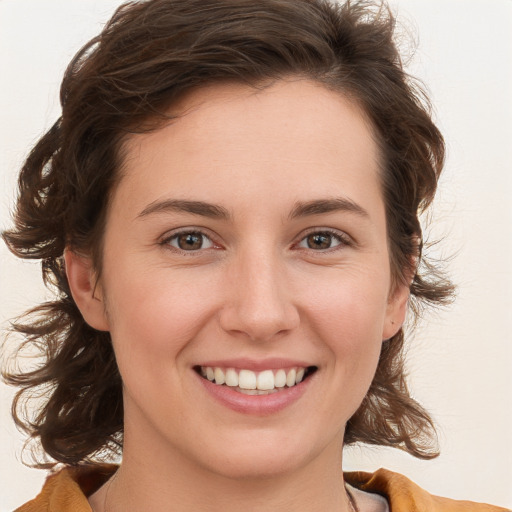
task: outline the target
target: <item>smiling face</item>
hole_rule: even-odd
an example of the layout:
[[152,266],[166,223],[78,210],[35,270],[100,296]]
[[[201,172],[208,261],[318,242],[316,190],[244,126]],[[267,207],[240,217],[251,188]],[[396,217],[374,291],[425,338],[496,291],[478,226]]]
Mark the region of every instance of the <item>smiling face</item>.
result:
[[106,226],[102,275],[94,300],[78,276],[79,259],[67,254],[68,272],[74,295],[89,324],[110,331],[124,386],[125,428],[125,457],[178,459],[198,468],[231,477],[280,474],[324,460],[339,464],[345,423],[360,405],[374,375],[382,342],[397,332],[405,314],[408,289],[391,290],[385,212],[379,180],[379,155],[369,125],[357,107],[342,96],[307,80],[281,81],[259,92],[242,85],[221,85],[196,91],[183,100],[178,109],[187,113],[166,127],[149,134],[131,136],[126,143],[122,178],[113,196]]

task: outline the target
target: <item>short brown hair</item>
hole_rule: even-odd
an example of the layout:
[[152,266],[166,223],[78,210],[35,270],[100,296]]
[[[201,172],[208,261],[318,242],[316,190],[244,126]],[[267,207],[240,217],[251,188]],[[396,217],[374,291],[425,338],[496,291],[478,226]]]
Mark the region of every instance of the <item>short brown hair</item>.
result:
[[[102,240],[109,197],[119,178],[122,142],[129,133],[153,130],[169,119],[169,107],[187,91],[217,82],[240,82],[255,87],[290,76],[307,77],[358,102],[373,125],[382,155],[382,183],[385,206],[393,282],[409,282],[414,304],[439,304],[449,298],[453,288],[428,265],[415,265],[424,260],[421,250],[421,231],[418,216],[432,201],[444,160],[444,140],[431,119],[429,104],[421,89],[405,73],[393,39],[395,21],[388,7],[367,1],[350,1],[342,5],[324,0],[145,0],[121,5],[100,35],[81,49],[67,68],[61,87],[62,116],[34,147],[21,170],[14,228],[3,233],[6,244],[18,257],[41,259],[44,279],[58,292],[56,300],[37,306],[14,324],[14,330],[24,335],[19,351],[28,346],[39,348],[44,364],[28,371],[4,372],[6,382],[20,387],[13,404],[13,418],[54,460],[69,463],[98,459],[103,452],[122,447],[123,413],[121,384],[109,333],[96,331],[86,324],[72,298],[62,260],[65,247],[91,254],[98,271],[101,267]],[[403,351],[404,337],[402,329],[393,338],[384,342],[376,375],[362,404],[346,426],[345,444],[358,442],[399,447],[418,457],[429,458],[437,454],[432,420],[426,411],[410,397],[405,381]],[[40,389],[47,391],[45,403],[31,416],[20,413],[24,400]]]

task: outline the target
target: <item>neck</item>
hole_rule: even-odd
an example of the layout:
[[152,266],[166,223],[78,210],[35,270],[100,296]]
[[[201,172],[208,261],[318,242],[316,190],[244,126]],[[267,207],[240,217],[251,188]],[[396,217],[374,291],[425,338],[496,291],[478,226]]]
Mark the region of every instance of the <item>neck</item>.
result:
[[123,461],[116,475],[89,500],[95,512],[143,511],[162,512],[188,512],[192,510],[207,510],[211,512],[237,512],[242,509],[247,512],[294,510],[294,512],[309,512],[314,509],[326,512],[349,512],[353,510],[344,486],[341,462],[342,442],[335,446],[327,446],[324,452],[307,464],[279,474],[250,476],[239,478],[227,477],[196,465],[177,451],[169,449],[152,451],[148,443],[137,443],[133,446],[126,431]]
[[[89,499],[94,512],[141,512],[147,510],[153,512],[188,512],[192,510],[206,510],[210,512],[261,512],[274,512],[286,510],[297,512],[352,512],[352,508],[344,485],[342,467],[343,432],[330,436],[331,441],[325,446],[315,448],[315,455],[308,456],[298,447],[291,449],[289,445],[282,453],[275,452],[276,440],[271,438],[273,449],[266,450],[261,437],[256,439],[257,451],[250,446],[255,440],[253,433],[249,432],[241,447],[244,457],[233,460],[222,452],[208,451],[212,442],[205,448],[207,457],[201,448],[201,442],[209,442],[198,438],[194,453],[187,453],[180,442],[170,440],[150,423],[133,406],[124,424],[123,462],[114,477]],[[254,460],[255,464],[247,465],[246,460]],[[288,439],[283,438],[284,445]],[[225,439],[221,446],[226,445]]]

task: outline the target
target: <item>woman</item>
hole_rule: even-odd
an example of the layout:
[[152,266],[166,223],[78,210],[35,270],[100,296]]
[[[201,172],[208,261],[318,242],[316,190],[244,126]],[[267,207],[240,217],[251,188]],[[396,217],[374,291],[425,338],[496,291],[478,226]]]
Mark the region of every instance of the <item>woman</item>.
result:
[[[47,402],[38,417],[22,424],[53,460],[71,465],[50,477],[40,496],[18,510],[94,510],[230,510],[241,507],[257,510],[494,510],[498,508],[433,498],[402,476],[383,471],[372,474],[341,474],[342,447],[358,442],[398,447],[421,459],[436,456],[431,417],[409,396],[403,377],[403,324],[410,300],[438,303],[450,297],[451,285],[432,274],[420,274],[421,230],[417,217],[432,201],[443,160],[443,139],[403,72],[392,39],[393,19],[384,11],[374,15],[366,4],[335,5],[306,1],[188,1],[176,3],[154,0],[122,7],[101,35],[80,52],[68,69],[62,88],[63,116],[36,145],[23,168],[14,229],[4,233],[5,242],[19,257],[42,258],[45,277],[57,287],[60,297],[17,325],[17,330],[46,353],[46,364],[30,372],[5,376],[25,393],[51,385]],[[122,447],[120,468],[97,464]]]

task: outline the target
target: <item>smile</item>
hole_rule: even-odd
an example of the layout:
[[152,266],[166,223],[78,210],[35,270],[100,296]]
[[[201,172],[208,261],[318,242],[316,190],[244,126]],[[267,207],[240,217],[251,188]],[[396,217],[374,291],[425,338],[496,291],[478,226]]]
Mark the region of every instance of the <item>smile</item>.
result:
[[195,369],[203,378],[219,386],[226,386],[240,393],[250,395],[265,395],[279,392],[285,389],[291,388],[300,383],[318,369],[314,366],[306,367],[293,367],[286,369],[269,369],[258,372],[247,369],[224,368],[205,366],[200,366]]

